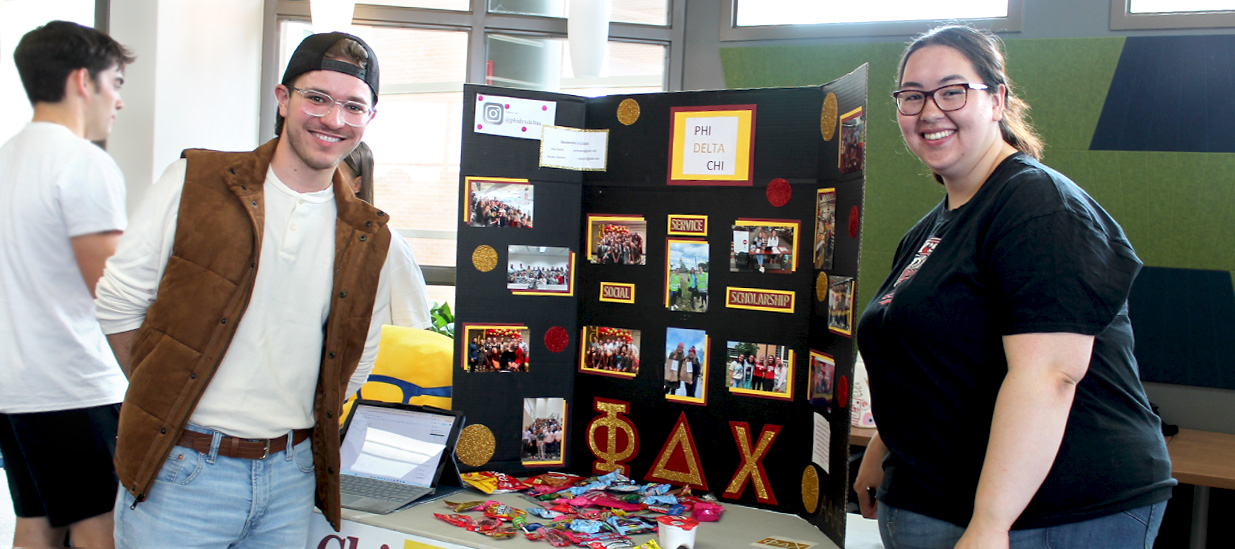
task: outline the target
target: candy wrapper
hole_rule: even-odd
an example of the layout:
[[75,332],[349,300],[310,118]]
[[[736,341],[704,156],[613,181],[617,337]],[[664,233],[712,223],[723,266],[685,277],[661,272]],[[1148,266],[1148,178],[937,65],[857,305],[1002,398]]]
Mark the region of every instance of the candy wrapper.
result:
[[642,505],[638,503],[628,503],[606,496],[592,498],[591,505],[627,511],[636,511],[641,509]]
[[610,527],[618,533],[627,536],[654,532],[656,529],[656,524],[645,520],[639,517],[623,517],[613,516],[606,520]]
[[525,532],[525,537],[531,541],[545,541],[554,547],[565,547],[573,545],[573,542],[560,531],[553,528],[545,527],[542,525],[534,525],[542,527],[530,532]]
[[679,503],[676,496],[670,495],[657,495],[653,496],[648,496],[644,497],[639,501],[643,504],[648,505],[671,505]]
[[445,505],[458,513],[470,511],[480,511],[490,505],[496,504],[497,502],[491,500],[487,501],[476,501],[460,503],[448,501],[444,501]]
[[659,505],[645,505],[644,508],[649,511],[662,514],[671,515],[679,515],[685,511],[685,507],[679,504],[676,504],[667,506]]
[[595,541],[589,542],[586,547],[589,549],[618,549],[634,547],[634,542],[628,539],[613,539],[615,540]]
[[539,494],[556,492],[574,485],[584,480],[584,477],[567,473],[553,472],[532,476],[524,481],[532,487],[532,493]]
[[658,544],[656,540],[653,539],[643,544],[639,545],[636,549],[662,549],[662,547]]
[[471,486],[487,494],[495,494],[517,492],[525,490],[530,486],[510,476],[499,472],[482,471],[461,474],[462,480]]
[[605,523],[596,520],[576,519],[570,522],[569,526],[572,531],[580,533],[589,534],[598,533],[605,527]]
[[540,507],[528,507],[527,512],[538,517],[551,520],[564,516],[564,513],[563,513]]
[[434,513],[435,517],[457,527],[465,528],[470,530],[474,528],[474,525],[471,517],[465,515],[455,514],[446,515],[438,513]]
[[700,522],[714,522],[719,520],[724,511],[723,506],[715,503],[700,501],[694,504],[691,513],[691,517]]
[[672,485],[666,484],[649,484],[639,490],[639,494],[643,496],[655,496],[667,494],[672,489]]

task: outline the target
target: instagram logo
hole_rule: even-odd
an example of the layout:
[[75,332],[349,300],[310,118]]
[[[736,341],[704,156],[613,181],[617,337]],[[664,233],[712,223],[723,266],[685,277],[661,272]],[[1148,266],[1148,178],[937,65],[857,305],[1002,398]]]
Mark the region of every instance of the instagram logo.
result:
[[493,124],[503,124],[504,116],[505,109],[501,103],[485,103],[483,106],[483,119],[484,123]]

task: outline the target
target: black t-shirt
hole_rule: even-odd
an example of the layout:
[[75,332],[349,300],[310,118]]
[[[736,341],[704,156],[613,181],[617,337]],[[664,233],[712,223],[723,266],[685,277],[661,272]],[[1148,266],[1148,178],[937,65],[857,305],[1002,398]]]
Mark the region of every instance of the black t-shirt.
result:
[[879,498],[884,503],[965,526],[971,517],[997,395],[1008,368],[1001,337],[1026,333],[1065,332],[1096,336],[1088,371],[1077,387],[1062,444],[1047,478],[1013,528],[1031,528],[1079,521],[1167,500],[1174,482],[1158,417],[1152,413],[1137,372],[1126,299],[1141,264],[1119,226],[1090,196],[1063,175],[1020,153],[1003,161],[969,202],[949,212],[942,202],[911,229],[899,245],[891,273],[859,320],[858,341],[870,378],[873,412],[882,440],[890,450]]

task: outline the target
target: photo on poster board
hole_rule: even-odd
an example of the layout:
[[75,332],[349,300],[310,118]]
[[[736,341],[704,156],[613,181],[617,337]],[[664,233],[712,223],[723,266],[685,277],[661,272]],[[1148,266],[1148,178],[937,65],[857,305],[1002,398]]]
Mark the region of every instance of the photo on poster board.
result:
[[788,400],[792,401],[795,357],[793,351],[786,346],[781,345],[741,341],[727,341],[726,350],[726,384],[732,394]]
[[547,295],[568,296],[573,295],[573,274],[574,254],[569,248],[540,246],[510,245],[508,249],[508,269],[507,288],[515,295]]
[[508,372],[517,373],[530,371],[530,353],[528,344],[530,332],[527,326],[515,324],[464,324],[461,332],[463,336],[460,355],[462,357],[460,366],[468,373]]
[[828,326],[830,331],[851,337],[853,329],[853,309],[855,280],[851,277],[831,277],[829,281],[828,300]]
[[626,378],[633,378],[637,375],[640,361],[641,331],[630,329],[602,326],[586,326],[582,329],[580,357],[580,372]]
[[463,212],[463,222],[472,227],[523,228],[528,229],[533,228],[534,210],[534,185],[524,179],[466,177],[467,192]]
[[709,250],[707,241],[701,239],[667,238],[667,257],[665,279],[665,305],[669,310],[700,313],[708,311],[708,294]]
[[646,265],[647,222],[642,216],[588,214],[587,250],[589,263],[595,264]]
[[834,357],[811,349],[810,354],[810,376],[809,399],[815,404],[822,407],[830,414],[833,408],[834,396],[834,385],[836,365]]
[[815,222],[814,269],[828,270],[832,269],[836,234],[836,188],[822,188],[817,191],[817,200]]
[[841,173],[849,173],[863,169],[864,165],[864,149],[866,138],[866,125],[862,107],[858,107],[841,117],[841,135],[840,144],[839,167]]
[[664,374],[664,385],[666,400],[695,404],[706,404],[708,359],[707,355],[709,338],[704,330],[669,327],[666,331],[666,340]]
[[566,403],[565,398],[524,398],[523,403],[521,438],[521,461],[523,466],[549,466],[562,465],[564,461],[563,447],[567,444]]
[[796,270],[800,223],[795,220],[761,219],[746,219],[738,218],[732,226],[733,237],[730,260],[730,272],[746,272],[788,274]]

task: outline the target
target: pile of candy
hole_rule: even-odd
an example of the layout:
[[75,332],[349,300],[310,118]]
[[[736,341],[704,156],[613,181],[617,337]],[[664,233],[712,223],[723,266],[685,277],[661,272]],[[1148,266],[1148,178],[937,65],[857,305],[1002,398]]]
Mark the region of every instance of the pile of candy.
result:
[[[523,510],[495,501],[445,502],[455,512],[451,514],[434,513],[436,517],[453,525],[497,539],[511,538],[521,533],[529,540],[544,540],[554,547],[576,546],[591,549],[615,549],[637,547],[628,536],[655,533],[658,527],[657,517],[675,516],[676,520],[691,523],[718,521],[724,508],[709,496],[695,497],[688,487],[676,491],[668,484],[640,484],[616,472],[590,478],[562,473],[545,473],[522,481],[498,472],[475,472],[462,475],[465,482],[487,494],[520,492],[532,505]],[[641,549],[661,549],[654,540],[637,546]],[[529,514],[549,522],[531,522]],[[474,518],[465,512],[481,512],[483,517]]]

